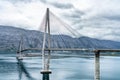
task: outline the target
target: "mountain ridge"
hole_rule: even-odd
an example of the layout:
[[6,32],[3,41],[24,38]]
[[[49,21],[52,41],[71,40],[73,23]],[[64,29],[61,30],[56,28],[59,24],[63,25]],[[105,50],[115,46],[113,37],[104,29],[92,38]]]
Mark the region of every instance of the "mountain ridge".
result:
[[[0,25],[0,50],[4,49],[7,50],[5,49],[13,50],[17,50],[19,45],[20,39],[21,41],[21,36],[23,36],[24,48],[31,48],[38,47],[42,47],[43,33],[39,31],[32,30],[28,30],[24,29],[11,26]],[[84,36],[77,38],[73,38],[69,36],[65,35],[52,35],[51,38],[52,41],[53,39],[53,44],[52,42],[51,47],[56,47],[63,48],[61,47],[69,48],[67,47],[82,48],[95,48],[99,49],[97,48],[108,49],[120,49],[120,42],[109,40],[101,40],[97,39]],[[46,46],[47,48],[47,45]]]

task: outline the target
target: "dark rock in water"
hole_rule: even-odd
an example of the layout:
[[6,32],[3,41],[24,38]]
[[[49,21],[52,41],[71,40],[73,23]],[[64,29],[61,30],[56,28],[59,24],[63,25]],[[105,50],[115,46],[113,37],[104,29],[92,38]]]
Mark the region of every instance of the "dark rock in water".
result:
[[[21,35],[23,38],[23,45],[24,47],[22,48],[38,48],[42,47],[43,35],[43,33],[39,31],[31,30],[27,30],[23,29],[10,26],[4,26],[0,25],[0,50],[17,50],[19,45],[20,39],[21,41]],[[77,38],[73,38],[69,36],[65,35],[52,35],[51,38],[51,47],[57,47],[61,48],[62,47],[69,48],[73,47],[71,48],[99,48],[116,49],[120,48],[120,42],[113,41],[107,40],[100,40],[92,38],[86,37],[85,36]],[[47,48],[47,43],[46,46]]]

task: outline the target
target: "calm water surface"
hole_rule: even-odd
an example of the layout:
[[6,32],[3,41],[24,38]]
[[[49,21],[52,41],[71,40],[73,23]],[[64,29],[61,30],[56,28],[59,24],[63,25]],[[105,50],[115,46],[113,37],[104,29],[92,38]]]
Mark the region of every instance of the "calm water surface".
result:
[[[64,54],[61,54],[51,60],[51,66],[52,74],[50,76],[51,79],[49,80],[94,80],[94,58],[83,58],[79,56],[81,55],[76,55],[69,57],[68,56]],[[24,58],[23,62],[22,60],[22,65],[17,64],[18,61],[16,59],[15,54],[0,54],[0,80],[41,80],[42,75],[41,77],[40,71],[42,66],[41,65],[41,58],[39,57],[34,57]],[[101,60],[101,76],[101,80],[120,80],[120,57],[109,57],[111,56],[103,57],[102,55]]]

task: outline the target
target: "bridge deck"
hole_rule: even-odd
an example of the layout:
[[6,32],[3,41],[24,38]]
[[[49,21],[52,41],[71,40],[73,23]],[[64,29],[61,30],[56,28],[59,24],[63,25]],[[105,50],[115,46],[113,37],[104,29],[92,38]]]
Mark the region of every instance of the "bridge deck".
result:
[[120,52],[120,49],[97,49],[93,51],[105,52]]
[[[49,48],[51,49],[46,48],[43,50],[47,51],[51,50],[49,51],[86,51],[86,52],[90,51],[94,52],[98,51],[97,52],[99,51],[100,52],[120,52],[120,49],[91,49],[77,48]],[[20,51],[22,52],[32,50],[36,50],[41,51],[43,49],[41,48],[30,48],[26,49]]]

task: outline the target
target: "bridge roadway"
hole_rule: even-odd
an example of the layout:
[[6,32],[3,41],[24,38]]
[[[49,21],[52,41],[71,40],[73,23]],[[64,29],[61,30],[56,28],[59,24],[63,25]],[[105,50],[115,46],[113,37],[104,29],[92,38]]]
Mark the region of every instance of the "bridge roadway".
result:
[[[47,51],[51,50],[49,51],[91,51],[88,49],[76,48],[52,48],[48,49],[50,48],[46,48],[43,50]],[[26,51],[33,50],[41,51],[43,49],[41,48],[27,48],[29,49],[25,49],[17,52],[22,52]]]
[[[51,50],[49,51],[82,51],[91,52],[89,51],[94,52],[120,52],[120,49],[91,49],[87,48],[89,49],[85,48],[87,49],[83,48],[52,48],[48,49],[50,48],[46,48],[43,50],[47,51]],[[41,51],[42,49],[43,48],[27,48],[29,49],[25,49],[17,52],[22,52],[26,51],[33,50]]]

